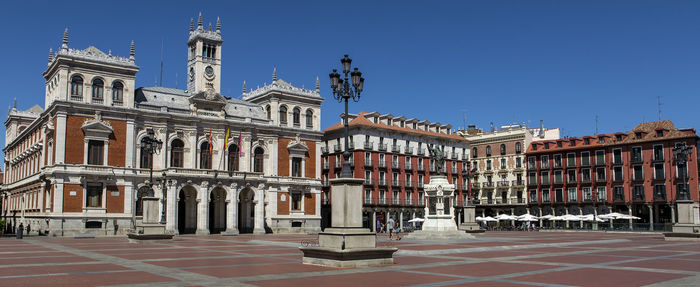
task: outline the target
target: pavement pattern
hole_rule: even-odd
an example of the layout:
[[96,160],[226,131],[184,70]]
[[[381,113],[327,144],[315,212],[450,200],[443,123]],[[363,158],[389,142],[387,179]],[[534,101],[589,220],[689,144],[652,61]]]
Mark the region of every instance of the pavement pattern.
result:
[[390,241],[380,233],[378,245],[399,247],[393,266],[351,269],[331,268],[301,264],[300,244],[316,240],[315,235],[296,235],[180,236],[170,241],[131,243],[124,237],[83,239],[34,237],[18,240],[11,238],[0,238],[0,286],[294,286],[422,286],[683,286],[700,286],[700,242],[666,242],[660,234],[649,234],[581,232],[515,232],[490,232],[478,235],[476,239],[445,242],[425,241]]

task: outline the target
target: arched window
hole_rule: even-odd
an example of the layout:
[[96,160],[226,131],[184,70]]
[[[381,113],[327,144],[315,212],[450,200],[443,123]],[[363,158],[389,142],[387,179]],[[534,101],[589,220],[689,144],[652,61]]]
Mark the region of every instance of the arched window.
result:
[[299,108],[297,107],[296,106],[293,110],[293,123],[295,126],[299,126],[300,124],[300,112],[301,112]]
[[177,167],[182,168],[183,166],[184,152],[184,143],[181,139],[176,139],[172,141],[171,146],[171,167]]
[[477,158],[478,156],[478,151],[477,147],[474,147],[472,150],[472,156],[473,158]]
[[71,82],[71,99],[76,100],[82,100],[83,90],[83,81],[82,77],[76,75],[72,77]]
[[501,144],[500,147],[500,153],[501,155],[505,155],[506,153],[506,148],[505,144]]
[[488,146],[486,148],[486,154],[487,158],[489,156],[491,156],[491,148],[492,147]]
[[516,154],[520,154],[522,150],[521,144],[520,142],[516,142],[515,145],[515,150]]
[[233,144],[229,146],[228,151],[228,170],[231,171],[238,171],[239,167],[239,149],[237,145]]
[[261,147],[257,147],[254,151],[254,172],[263,172],[264,152],[264,151]]
[[287,110],[286,106],[280,106],[279,113],[279,120],[281,124],[286,124],[287,122]]
[[123,102],[123,84],[120,82],[114,82],[112,88],[112,98],[113,104],[117,105],[121,105]]
[[309,128],[313,128],[313,112],[311,109],[307,109],[306,114],[306,127]]
[[152,166],[153,157],[151,153],[148,152],[145,148],[147,145],[147,139],[143,138],[141,141],[140,145],[141,149],[140,158],[140,168],[145,169],[151,168]]
[[271,120],[271,109],[270,105],[268,105],[266,107],[266,111],[268,121],[270,118]]
[[104,82],[100,79],[94,79],[92,82],[92,99],[94,103],[102,103],[103,97],[104,86]]
[[209,142],[206,141],[201,144],[200,149],[200,169],[211,169],[211,162],[212,156],[211,151],[209,146]]

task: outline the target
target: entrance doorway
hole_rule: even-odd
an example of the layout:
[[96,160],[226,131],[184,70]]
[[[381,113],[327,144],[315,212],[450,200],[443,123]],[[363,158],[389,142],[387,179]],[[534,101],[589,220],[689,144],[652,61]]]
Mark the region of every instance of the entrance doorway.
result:
[[190,186],[186,186],[181,189],[179,193],[178,208],[178,230],[180,234],[191,234],[196,232],[197,224],[197,206],[196,197],[197,193],[194,187]]
[[239,198],[238,215],[239,213],[238,219],[239,233],[252,233],[254,229],[255,203],[253,202],[254,196],[254,191],[249,188],[244,188],[240,193]]
[[226,230],[226,191],[220,187],[216,187],[211,193],[210,197],[209,208],[209,228],[210,234],[217,234]]

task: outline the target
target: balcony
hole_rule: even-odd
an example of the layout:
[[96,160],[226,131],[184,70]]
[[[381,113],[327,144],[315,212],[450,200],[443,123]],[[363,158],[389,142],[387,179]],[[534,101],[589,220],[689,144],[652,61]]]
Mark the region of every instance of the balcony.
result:
[[400,167],[398,162],[393,161],[392,164],[392,169],[399,169]]
[[393,205],[399,205],[403,202],[398,198],[392,198],[391,203]]
[[378,165],[380,169],[381,168],[386,168],[386,161],[379,161]]
[[619,165],[623,164],[623,162],[621,158],[614,158],[612,164],[615,165]]
[[515,187],[524,186],[525,185],[523,180],[512,180],[511,183],[513,187]]
[[541,185],[545,186],[549,186],[550,185],[550,181],[548,180],[541,180]]
[[567,184],[571,184],[575,185],[577,182],[576,178],[568,178],[567,180]]
[[458,160],[458,153],[454,152],[456,153],[452,153],[451,155],[451,159],[456,160]]
[[417,170],[420,171],[425,171],[425,168],[423,164],[418,164],[417,166]]
[[391,186],[394,187],[399,187],[400,185],[400,181],[396,179],[394,179],[393,181],[392,179]]
[[405,163],[404,169],[407,170],[412,170],[412,164],[410,162],[406,162],[408,163]]
[[605,183],[607,181],[606,178],[598,178],[597,177],[596,182],[601,183]]
[[574,161],[573,163],[567,160],[566,168],[567,167],[575,167],[576,165]]
[[563,184],[563,179],[559,178],[555,178],[553,182],[555,184]]
[[540,167],[540,169],[549,169],[549,164],[547,163],[542,163]]
[[497,187],[502,188],[508,188],[510,186],[508,181],[504,181],[506,180],[502,181],[498,181],[497,183]]
[[365,159],[364,166],[367,167],[372,167],[373,165],[371,161],[372,160]]
[[334,145],[334,152],[340,152],[341,150],[341,146],[339,144],[335,144],[337,145]]
[[392,145],[392,153],[400,153],[401,151],[401,147],[398,145]]
[[413,153],[413,149],[408,146],[406,146],[404,150],[404,153],[408,155],[414,154]]
[[405,183],[405,187],[410,188],[414,187],[413,186],[413,182],[411,181],[406,181]]
[[482,184],[483,188],[490,188],[490,189],[494,188],[494,184],[495,186],[494,182],[485,182],[483,183]]
[[590,166],[590,161],[582,161],[581,164],[581,166]]
[[71,97],[70,97],[72,101],[76,101],[81,102],[83,101],[83,97],[81,96],[75,95],[71,95]]
[[371,178],[365,178],[364,184],[367,185],[372,185],[374,184],[374,180]]
[[364,200],[364,204],[370,205],[371,204],[377,204],[377,200],[370,197],[365,197]]
[[528,179],[528,186],[537,186],[537,180],[535,178],[532,178]]
[[363,146],[365,150],[371,150],[375,149],[373,147],[373,143],[369,142],[365,142]]
[[577,198],[575,197],[569,197],[568,200],[568,202],[577,202]]
[[92,101],[92,103],[95,104],[103,104],[104,100],[103,102],[103,98],[94,98],[93,96]]
[[536,170],[537,168],[536,164],[528,164],[527,166],[527,170]]
[[654,156],[653,161],[656,162],[663,162],[665,160],[663,154],[655,153]]
[[657,174],[654,176],[654,180],[665,180],[665,175],[663,174]]
[[631,180],[636,181],[644,181],[644,177],[642,176],[633,176],[633,179]]
[[472,184],[471,182],[471,187],[474,189],[479,189],[481,186],[481,184],[477,182],[473,182]]
[[642,157],[640,156],[632,156],[630,160],[630,163],[642,163],[643,161]]
[[586,178],[582,178],[581,183],[591,183],[591,181],[590,177]]
[[321,150],[322,154],[328,154],[328,147],[323,146],[322,148],[321,146]]
[[595,165],[598,166],[603,166],[605,165],[605,161],[601,159],[602,160],[596,160]]
[[378,148],[379,151],[387,151],[387,144],[379,143]]
[[558,168],[562,168],[562,164],[560,162],[556,162],[556,160],[553,165],[553,168],[558,169]]
[[378,184],[380,186],[385,186],[387,185],[386,180],[387,179],[379,179]]

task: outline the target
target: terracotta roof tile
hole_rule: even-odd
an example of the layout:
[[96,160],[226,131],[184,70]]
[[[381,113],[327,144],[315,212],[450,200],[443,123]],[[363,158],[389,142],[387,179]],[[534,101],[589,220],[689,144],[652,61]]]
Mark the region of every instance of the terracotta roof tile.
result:
[[[428,136],[455,140],[468,141],[468,140],[460,136],[456,133],[450,134],[446,134],[426,131],[420,130],[404,127],[400,127],[391,125],[381,124],[374,123],[364,117],[365,112],[360,112],[354,119],[350,120],[349,125],[350,127],[357,126],[362,126],[375,128],[380,129],[390,130]],[[324,133],[339,130],[344,128],[342,121],[324,130]]]

